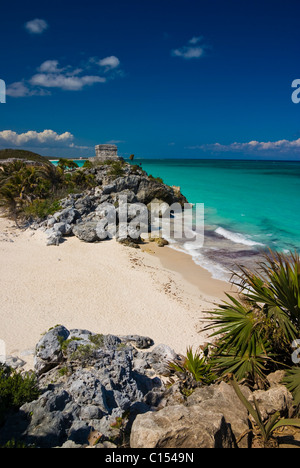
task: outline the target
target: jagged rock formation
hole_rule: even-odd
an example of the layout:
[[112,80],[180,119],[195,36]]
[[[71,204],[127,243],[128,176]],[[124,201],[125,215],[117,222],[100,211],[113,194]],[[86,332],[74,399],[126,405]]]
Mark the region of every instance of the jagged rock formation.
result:
[[[87,447],[104,448],[116,448],[122,446],[134,448],[245,448],[251,445],[250,435],[239,438],[249,430],[251,417],[238,398],[232,386],[224,382],[198,387],[188,396],[181,394],[179,382],[167,386],[165,377],[168,362],[178,358],[176,352],[164,344],[156,345],[151,338],[134,335],[122,336],[102,335],[79,329],[69,330],[60,325],[48,331],[41,339],[36,347],[34,370],[38,378],[38,384],[41,394],[37,400],[23,405],[18,412],[7,417],[5,424],[0,429],[0,447],[11,440],[42,448],[83,448]],[[270,389],[252,392],[248,387],[240,387],[249,401],[257,400],[265,421],[278,411],[282,417],[294,417],[296,410],[291,394],[281,385],[282,373],[278,372],[269,376]]]
[[[84,242],[98,242],[106,238],[105,230],[107,230],[107,226],[100,227],[102,220],[111,217],[111,222],[119,225],[120,214],[125,198],[128,206],[127,220],[129,224],[135,215],[131,214],[131,207],[139,203],[145,205],[145,210],[152,201],[170,204],[177,203],[183,206],[188,201],[181,193],[169,186],[149,177],[142,169],[126,164],[122,165],[122,175],[117,177],[111,175],[111,166],[106,164],[84,169],[88,174],[92,174],[95,178],[97,186],[79,194],[71,194],[60,202],[62,209],[41,223],[32,225],[32,228],[41,228],[45,230],[48,240],[48,245],[58,245],[64,237],[74,235]],[[123,236],[121,232],[117,232],[115,237],[123,243],[125,239],[133,246],[138,246],[140,239],[128,236]],[[151,221],[150,211],[148,207],[148,213],[146,217],[146,222],[141,225],[143,232],[149,232]]]
[[37,401],[23,405],[18,413],[9,417],[4,427],[0,429],[0,446],[13,439],[44,448],[61,446],[67,443],[83,445],[88,444],[88,438],[91,433],[98,433],[102,442],[121,442],[121,426],[124,419],[128,428],[136,415],[152,410],[164,391],[164,384],[158,376],[156,369],[162,369],[165,355],[177,355],[167,347],[162,346],[152,351],[146,351],[154,344],[151,338],[134,335],[123,336],[105,335],[98,335],[86,330],[68,330],[62,326],[56,326],[45,334],[36,346],[34,370],[38,377],[38,384],[42,393]]

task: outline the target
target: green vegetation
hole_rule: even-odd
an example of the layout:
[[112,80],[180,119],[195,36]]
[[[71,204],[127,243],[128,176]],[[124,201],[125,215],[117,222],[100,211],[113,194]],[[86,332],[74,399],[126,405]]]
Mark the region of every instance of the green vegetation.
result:
[[[269,386],[267,378],[269,374],[278,370],[285,370],[285,376],[282,382],[293,395],[296,406],[300,406],[300,366],[292,363],[293,344],[300,337],[300,258],[297,253],[285,254],[270,251],[258,265],[254,272],[242,267],[239,273],[233,275],[232,282],[238,289],[235,295],[227,295],[228,300],[218,305],[217,309],[209,313],[208,319],[210,323],[206,326],[204,330],[213,330],[211,337],[214,341],[208,344],[202,354],[199,352],[193,353],[190,347],[185,358],[169,363],[169,374],[171,378],[169,383],[173,384],[175,376],[183,382],[185,396],[197,385],[207,385],[214,381],[227,380],[243,384],[252,389],[265,388]],[[268,427],[267,436],[282,423],[275,416]]]
[[[78,345],[77,349],[70,354],[70,359],[74,361],[84,361],[93,358],[97,349],[103,346],[104,342],[104,336],[101,334],[90,335],[89,338],[90,344],[82,344]],[[80,342],[81,340],[80,338],[74,337],[66,340],[62,337],[59,336],[58,339],[61,349],[64,354],[67,354],[70,343],[76,341]]]
[[174,377],[178,378],[181,384],[181,392],[186,396],[192,393],[193,389],[200,384],[203,385],[210,385],[216,380],[216,376],[213,374],[211,365],[208,362],[205,356],[198,349],[194,354],[191,347],[187,349],[187,356],[183,356],[168,363],[168,369],[167,373],[169,377],[169,386],[175,383]]
[[104,335],[102,334],[94,334],[96,335],[91,335],[90,334],[89,339],[94,346],[98,348],[103,346],[104,344]]
[[24,207],[24,213],[26,218],[41,219],[45,219],[48,215],[52,215],[58,211],[62,209],[60,205],[59,200],[52,199],[42,200],[36,199],[30,204]]
[[258,385],[263,387],[266,381],[266,374],[279,369],[287,369],[291,367],[292,343],[299,337],[300,313],[300,258],[298,253],[287,255],[270,251],[259,265],[257,271],[253,272],[245,268],[241,268],[241,273],[234,276],[238,281],[231,280],[239,289],[237,296],[226,295],[230,301],[222,303],[212,314],[212,323],[206,329],[214,329],[213,337],[218,337],[213,350],[211,359],[215,371],[223,378],[232,373],[238,381],[246,380],[250,386]]
[[0,150],[0,161],[3,160],[15,158],[13,159],[21,159],[31,161],[39,162],[41,163],[50,165],[51,164],[48,158],[32,152],[24,150],[14,149],[3,149],[5,150]]
[[0,424],[2,424],[7,414],[12,411],[16,411],[25,403],[33,401],[39,397],[39,391],[37,387],[36,376],[29,374],[23,376],[12,369],[4,366],[0,367]]
[[21,449],[36,448],[34,444],[29,446],[24,443],[25,442],[19,441],[14,440],[16,439],[11,439],[11,440],[7,442],[4,446],[0,447],[0,448],[9,449]]
[[120,161],[115,161],[111,163],[111,168],[108,175],[113,179],[115,179],[119,177],[123,177],[125,175],[124,168],[124,162]]
[[164,184],[163,179],[159,177],[153,177],[151,174],[147,177],[149,177],[149,179],[157,182],[161,184]]
[[[61,164],[56,167],[53,164],[31,165],[19,160],[8,164],[0,165],[0,205],[4,210],[8,217],[16,221],[21,218],[25,219],[34,218],[43,219],[60,209],[59,200],[71,193],[75,191],[81,191],[96,185],[95,179],[93,175],[87,174],[82,170],[77,168],[68,160],[60,160]],[[72,172],[67,171],[71,164],[74,169]]]
[[58,162],[57,166],[64,171],[64,170],[69,169],[74,169],[78,168],[78,164],[74,161],[69,159],[61,158],[60,158]]
[[92,359],[95,355],[96,346],[92,345],[79,345],[77,349],[72,354],[69,358],[73,361],[86,361]]
[[88,169],[92,168],[93,166],[92,162],[88,160],[86,160],[83,165],[83,168]]
[[294,400],[295,403],[299,408],[300,404],[300,366],[294,366],[286,371],[286,375],[282,383],[286,385],[287,389],[292,393]]

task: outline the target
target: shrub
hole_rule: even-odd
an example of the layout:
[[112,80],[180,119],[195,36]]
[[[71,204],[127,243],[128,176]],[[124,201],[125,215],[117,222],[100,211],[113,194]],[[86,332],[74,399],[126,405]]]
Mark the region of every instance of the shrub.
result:
[[58,200],[49,200],[51,199],[43,200],[38,199],[33,201],[30,205],[24,207],[24,213],[26,217],[29,217],[43,219],[48,217],[46,216],[52,215],[58,211],[61,210],[61,206]]
[[164,184],[163,179],[160,177],[153,177],[150,173],[149,177],[148,175],[149,179],[150,179],[157,182],[161,184]]
[[24,404],[32,401],[38,398],[40,393],[37,387],[36,377],[34,375],[28,374],[24,376],[12,369],[4,366],[0,367],[0,423],[3,423],[6,414],[11,411],[16,411]]
[[108,175],[114,179],[119,177],[123,177],[125,175],[124,168],[123,170],[124,163],[123,163],[119,161],[116,161],[111,164],[111,168]]
[[95,335],[90,335],[89,339],[94,346],[97,347],[102,347],[104,343],[104,335],[102,334],[97,334]]
[[78,168],[78,164],[74,161],[69,159],[61,158],[60,158],[58,162],[58,167],[62,169],[63,171],[67,169],[73,169]]

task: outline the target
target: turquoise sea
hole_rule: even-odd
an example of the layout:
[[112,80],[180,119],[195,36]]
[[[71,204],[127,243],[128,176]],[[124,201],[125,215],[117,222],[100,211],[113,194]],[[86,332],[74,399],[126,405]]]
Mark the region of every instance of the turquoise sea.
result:
[[[86,161],[86,159],[81,159],[83,160],[75,160],[75,161],[78,166],[78,167],[82,167]],[[52,164],[55,164],[53,165],[57,166],[59,160],[51,160]]]
[[205,239],[203,249],[183,245],[173,245],[192,255],[195,261],[210,270],[215,278],[226,278],[226,270],[234,268],[234,264],[254,264],[260,257],[261,251],[271,248],[280,251],[300,250],[300,162],[213,160],[134,160],[134,164],[141,164],[144,170],[155,177],[161,177],[166,184],[179,186],[190,203],[205,203]]

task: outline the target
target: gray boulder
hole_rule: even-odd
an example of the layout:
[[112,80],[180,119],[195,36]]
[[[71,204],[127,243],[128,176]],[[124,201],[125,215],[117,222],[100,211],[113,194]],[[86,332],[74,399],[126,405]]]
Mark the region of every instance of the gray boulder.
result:
[[63,236],[68,236],[72,234],[72,227],[70,224],[63,222],[58,222],[60,223],[55,223],[53,226],[54,231],[61,234]]
[[58,326],[50,330],[43,336],[39,342],[36,347],[36,351],[34,359],[34,369],[37,374],[40,375],[48,371],[63,361],[63,355],[61,347],[61,343],[67,339],[69,335],[69,331],[65,327],[61,326]]
[[62,222],[70,225],[74,223],[75,223],[76,220],[80,219],[80,213],[75,209],[71,207],[69,209],[69,207],[64,209],[61,211],[57,212],[52,216],[55,218],[56,222]]
[[58,230],[54,229],[54,227],[51,228],[46,230],[45,233],[47,237],[47,241],[46,245],[49,246],[57,246],[59,245],[62,238],[62,233]]
[[79,223],[74,226],[73,227],[73,234],[79,239],[85,242],[92,243],[99,241],[99,236],[98,238],[97,230],[98,222],[96,221],[89,221],[87,222],[83,222]]
[[150,360],[151,358],[151,365],[155,370],[158,374],[164,375],[166,372],[168,365],[169,362],[174,360],[178,358],[178,356],[174,350],[170,347],[166,345],[162,344],[161,344],[159,345],[158,345],[152,350]]
[[142,179],[140,176],[134,175],[130,175],[126,177],[121,177],[117,179],[116,180],[115,182],[116,192],[123,192],[124,190],[128,190],[133,192],[135,195],[137,192]]

